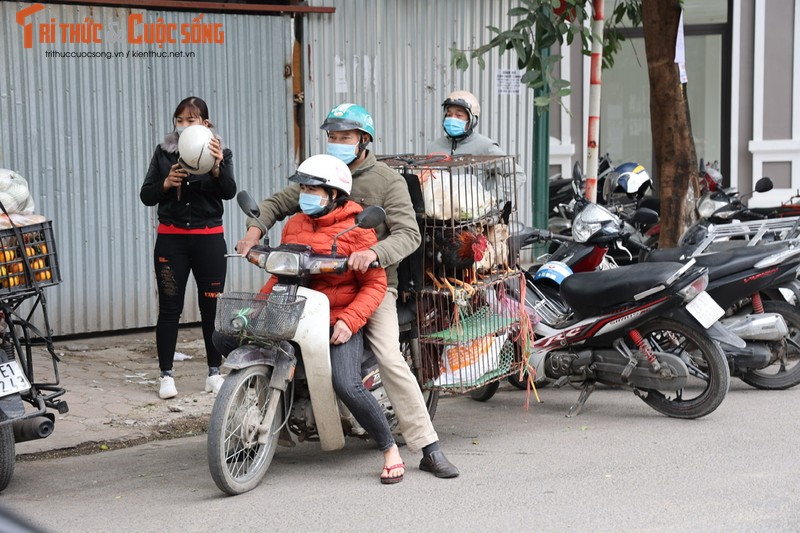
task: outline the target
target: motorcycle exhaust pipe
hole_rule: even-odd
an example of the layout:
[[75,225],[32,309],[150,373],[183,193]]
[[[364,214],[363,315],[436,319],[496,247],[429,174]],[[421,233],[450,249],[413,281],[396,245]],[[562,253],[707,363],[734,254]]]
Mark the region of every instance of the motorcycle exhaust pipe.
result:
[[54,422],[50,419],[44,416],[39,416],[17,421],[12,424],[15,441],[17,443],[40,439],[48,437],[54,431]]
[[721,319],[720,322],[732,333],[746,340],[773,341],[780,341],[788,335],[788,328],[784,319],[780,314],[774,313],[762,313],[760,314],[748,315],[744,317],[736,317]]
[[766,345],[757,343],[749,343],[745,348],[739,349],[725,350],[726,355],[732,360],[733,370],[744,371],[748,369],[759,369],[764,368],[772,362],[772,353]]

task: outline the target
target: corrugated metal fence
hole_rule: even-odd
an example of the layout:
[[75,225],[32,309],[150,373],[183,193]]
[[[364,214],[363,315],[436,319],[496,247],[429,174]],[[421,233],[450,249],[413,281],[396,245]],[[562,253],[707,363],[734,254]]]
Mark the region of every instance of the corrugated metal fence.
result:
[[[201,23],[220,23],[224,33],[224,44],[127,44],[129,14],[143,15],[133,34],[142,36],[147,23],[190,24],[198,14],[120,8],[50,5],[23,20],[32,26],[32,47],[25,48],[24,27],[15,21],[17,13],[33,4],[1,2],[0,21],[4,30],[0,36],[0,89],[0,167],[12,169],[27,177],[39,213],[53,220],[64,283],[47,291],[51,324],[56,335],[118,330],[154,325],[156,317],[156,294],[152,263],[156,211],[140,204],[139,190],[155,146],[171,128],[171,114],[179,101],[190,94],[207,100],[212,120],[233,152],[237,184],[259,199],[285,185],[285,177],[295,169],[292,154],[292,100],[290,79],[284,78],[284,65],[291,65],[292,18],[226,14],[204,14]],[[230,260],[227,288],[250,290],[261,286],[264,276],[241,260]],[[61,43],[61,24],[81,24],[90,21],[104,25],[99,33],[103,43]],[[226,203],[226,238],[230,250],[243,233],[244,219],[234,200]],[[56,39],[54,44],[39,44],[39,27],[52,22]],[[188,296],[183,321],[199,321],[195,296]],[[178,52],[181,57],[136,57],[134,52]],[[58,53],[88,53],[98,57],[61,57]],[[124,43],[113,40],[121,31]]]
[[507,17],[508,10],[516,3],[509,0],[486,1],[480,0],[381,0],[373,2],[354,0],[311,0],[311,6],[334,5],[337,12],[331,17],[308,16],[305,34],[308,71],[306,75],[306,119],[307,143],[311,153],[325,151],[325,139],[318,128],[330,108],[341,102],[360,103],[372,113],[376,124],[377,138],[373,148],[377,154],[426,153],[429,142],[443,135],[441,127],[441,103],[452,90],[463,89],[473,92],[481,102],[482,114],[478,130],[496,141],[510,155],[515,156],[529,178],[520,200],[521,220],[530,223],[534,116],[532,92],[523,87],[514,94],[501,94],[497,76],[499,70],[517,70],[514,53],[501,55],[496,50],[486,54],[486,69],[480,69],[475,61],[465,73],[450,65],[452,48],[473,49],[488,42],[492,35],[486,27],[490,25],[509,30],[519,19]]

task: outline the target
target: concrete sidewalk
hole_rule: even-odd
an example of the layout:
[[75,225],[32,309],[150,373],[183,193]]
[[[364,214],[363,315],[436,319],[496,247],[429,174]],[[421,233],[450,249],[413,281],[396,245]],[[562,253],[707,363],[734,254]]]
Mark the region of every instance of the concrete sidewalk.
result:
[[[69,412],[62,415],[56,413],[54,433],[47,438],[16,444],[16,453],[22,459],[31,454],[67,454],[115,449],[159,438],[168,438],[205,432],[214,399],[212,394],[204,392],[207,367],[202,335],[199,327],[180,329],[176,351],[191,358],[175,361],[174,370],[178,397],[163,401],[157,395],[159,370],[156,352],[154,330],[123,335],[105,336],[55,342],[56,353],[63,359],[58,366],[62,386],[67,390],[62,399],[68,403]],[[34,362],[38,380],[43,376],[52,376],[52,367],[45,349],[37,349]]]

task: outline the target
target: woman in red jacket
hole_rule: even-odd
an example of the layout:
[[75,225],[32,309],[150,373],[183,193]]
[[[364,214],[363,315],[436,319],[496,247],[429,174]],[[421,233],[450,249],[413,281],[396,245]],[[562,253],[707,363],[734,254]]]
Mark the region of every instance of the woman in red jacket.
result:
[[[405,468],[387,421],[377,400],[363,385],[360,372],[363,343],[361,329],[383,299],[387,288],[387,280],[384,268],[372,268],[363,273],[351,270],[343,274],[319,275],[312,278],[310,288],[326,294],[330,302],[330,352],[334,390],[359,423],[377,443],[384,456],[384,465],[380,480],[383,484],[402,482]],[[299,206],[302,211],[288,220],[282,232],[281,243],[300,243],[310,245],[316,253],[330,253],[334,236],[355,225],[355,216],[363,210],[359,204],[349,200],[352,178],[349,168],[340,159],[324,154],[310,157],[299,166],[297,173],[289,179],[300,184]],[[377,243],[375,230],[357,228],[340,236],[337,240],[337,253],[344,255],[369,248]],[[261,292],[270,292],[277,280],[273,275]]]

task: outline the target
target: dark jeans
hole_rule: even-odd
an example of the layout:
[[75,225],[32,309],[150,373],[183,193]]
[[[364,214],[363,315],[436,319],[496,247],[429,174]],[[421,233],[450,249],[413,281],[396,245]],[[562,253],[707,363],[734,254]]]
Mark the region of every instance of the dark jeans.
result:
[[183,308],[187,283],[190,271],[194,276],[197,287],[202,329],[209,367],[217,367],[221,365],[221,355],[212,342],[216,309],[217,295],[223,291],[226,275],[227,265],[225,256],[227,249],[223,234],[199,235],[186,235],[158,234],[154,251],[154,262],[158,292],[159,313],[156,328],[156,339],[160,370],[172,370],[177,337],[179,321]]
[[[330,352],[333,388],[340,399],[347,407],[358,422],[376,442],[381,451],[387,451],[395,442],[387,421],[377,400],[364,386],[361,375],[361,361],[363,353],[363,338],[360,330],[346,343],[338,345],[330,345]],[[226,356],[238,346],[239,342],[236,337],[214,332],[214,342],[218,349]]]

